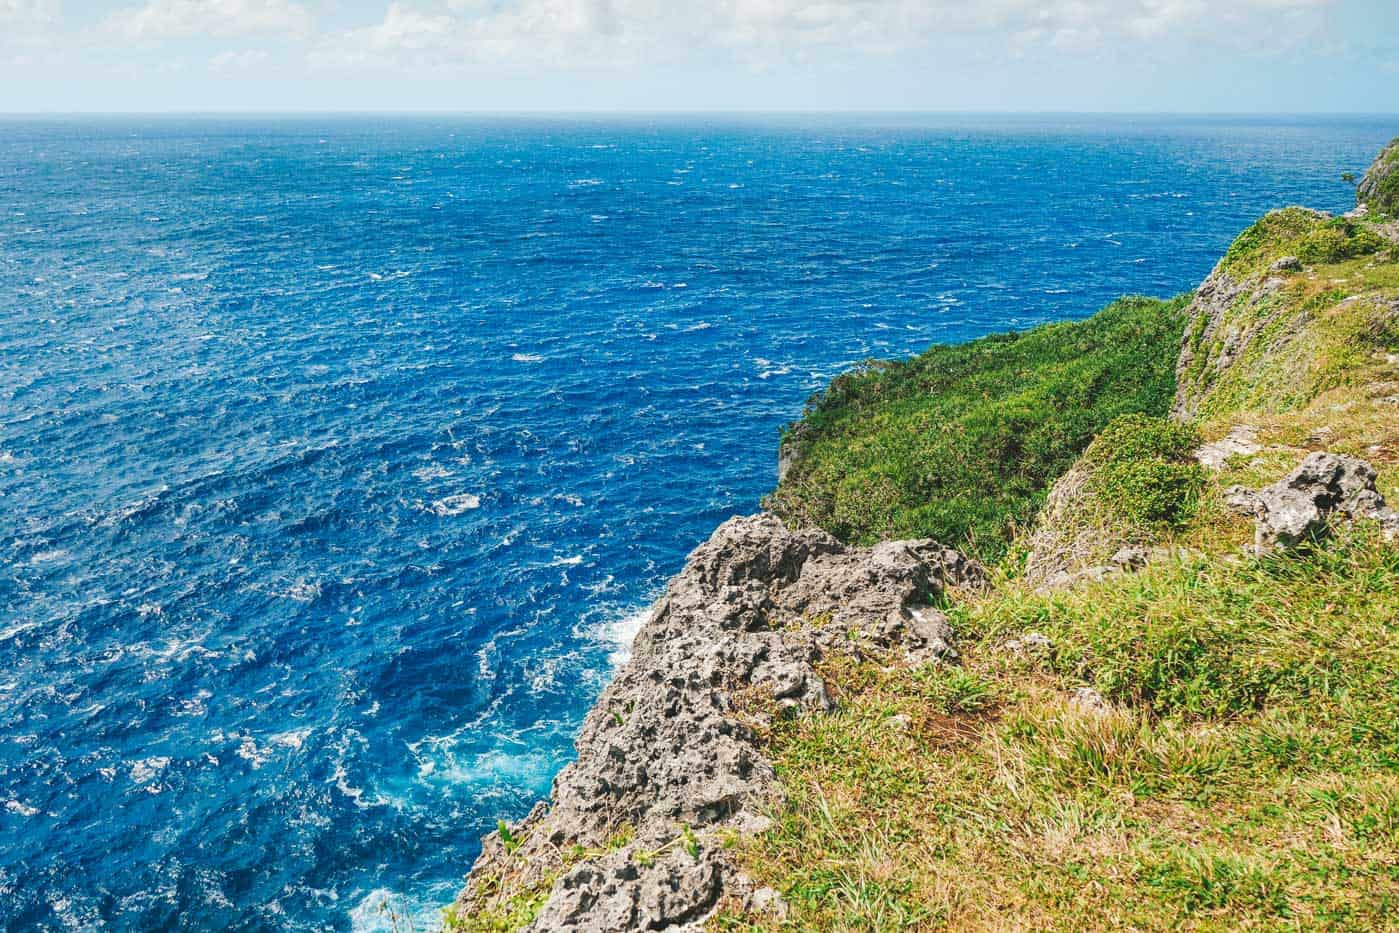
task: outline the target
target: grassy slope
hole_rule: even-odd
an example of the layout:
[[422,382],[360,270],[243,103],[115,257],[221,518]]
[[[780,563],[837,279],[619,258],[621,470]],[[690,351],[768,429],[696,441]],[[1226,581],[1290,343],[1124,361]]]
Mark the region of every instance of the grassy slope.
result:
[[[768,738],[789,798],[770,833],[740,844],[740,856],[757,878],[785,893],[794,929],[1006,928],[1015,929],[1399,929],[1399,614],[1399,552],[1364,522],[1302,552],[1258,561],[1240,554],[1251,527],[1221,506],[1222,490],[1232,483],[1258,485],[1284,476],[1309,449],[1335,449],[1364,456],[1380,469],[1380,488],[1395,502],[1399,433],[1399,366],[1390,354],[1399,353],[1399,256],[1358,229],[1345,229],[1314,216],[1276,213],[1245,233],[1222,263],[1234,275],[1261,279],[1277,256],[1307,254],[1307,267],[1291,275],[1265,312],[1273,319],[1236,366],[1196,387],[1205,401],[1193,429],[1211,440],[1240,422],[1256,425],[1268,449],[1217,474],[1149,486],[1148,497],[1177,487],[1192,500],[1151,534],[1175,549],[1140,571],[1044,595],[1016,581],[1014,550],[995,590],[955,597],[949,611],[962,643],[965,666],[902,670],[834,663],[826,672],[841,701],[838,713],[783,721]],[[900,430],[906,397],[841,401],[881,430]],[[1006,642],[1034,630],[1052,639],[1050,651],[1013,651]],[[1106,696],[1108,709],[1092,709],[1073,698],[1086,685]],[[715,927],[774,926],[771,921],[726,914]],[[1257,308],[1241,302],[1228,321],[1246,331]],[[1140,500],[1107,503],[1119,517],[1137,514]],[[1121,485],[1103,484],[1100,495],[1121,495]],[[1132,429],[1151,435],[1149,418]],[[1363,239],[1359,256],[1345,244]]]
[[936,346],[912,360],[880,364],[837,378],[823,395],[813,399],[798,435],[796,462],[767,504],[791,523],[819,525],[846,542],[872,543],[883,538],[932,537],[993,560],[1001,555],[1015,528],[1032,520],[1048,487],[1113,417],[1126,412],[1164,413],[1169,408],[1184,299],[1166,302],[1136,298],[1119,301],[1086,321],[1044,326],[1024,333],[1000,335],[957,346]]

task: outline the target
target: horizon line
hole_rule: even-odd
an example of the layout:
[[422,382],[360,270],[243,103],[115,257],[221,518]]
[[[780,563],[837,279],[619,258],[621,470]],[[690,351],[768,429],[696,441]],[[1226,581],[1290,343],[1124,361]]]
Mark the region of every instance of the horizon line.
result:
[[0,119],[24,118],[101,117],[187,117],[418,116],[500,117],[519,116],[638,117],[675,116],[724,116],[747,117],[778,116],[978,116],[1159,117],[1314,117],[1399,119],[1399,112],[1331,110],[1325,111],[1260,110],[1256,111],[1212,110],[943,109],[843,108],[826,109],[802,108],[746,109],[717,107],[665,109],[641,108],[480,108],[472,109],[440,108],[406,109],[306,108],[279,109],[245,108],[122,110],[0,110]]

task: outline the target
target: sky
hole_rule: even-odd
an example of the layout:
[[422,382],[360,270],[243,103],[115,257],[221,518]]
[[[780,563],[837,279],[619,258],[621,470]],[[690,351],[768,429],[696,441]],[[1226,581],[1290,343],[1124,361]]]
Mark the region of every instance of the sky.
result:
[[1399,110],[1399,0],[106,0],[0,0],[0,113],[223,111],[968,111],[1392,113]]

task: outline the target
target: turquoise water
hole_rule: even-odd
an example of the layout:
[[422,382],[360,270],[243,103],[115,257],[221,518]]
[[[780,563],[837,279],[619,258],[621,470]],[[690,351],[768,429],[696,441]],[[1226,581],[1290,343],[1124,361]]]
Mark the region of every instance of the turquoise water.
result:
[[495,819],[523,815],[568,757],[573,730],[623,652],[641,610],[715,523],[754,507],[774,481],[777,432],[830,377],[859,360],[1090,313],[1121,293],[1174,294],[1197,284],[1235,234],[1265,209],[1291,202],[1343,210],[1352,196],[1339,173],[1361,170],[1396,127],[1395,120],[855,117],[731,119],[110,119],[0,122],[0,834],[0,928],[374,928],[385,897],[412,914],[449,900]]

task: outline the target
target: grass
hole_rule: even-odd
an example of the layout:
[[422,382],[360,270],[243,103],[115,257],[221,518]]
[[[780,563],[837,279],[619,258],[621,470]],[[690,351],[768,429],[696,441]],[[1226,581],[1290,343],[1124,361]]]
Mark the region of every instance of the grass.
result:
[[[1155,563],[1145,571],[1046,596],[1010,584],[955,608],[954,623],[963,638],[966,667],[898,670],[834,661],[824,672],[841,697],[839,711],[777,723],[768,741],[790,799],[770,832],[740,846],[746,870],[786,895],[791,929],[886,930],[921,927],[1059,929],[1399,929],[1399,647],[1399,551],[1378,545],[1374,527],[1357,526],[1329,547],[1262,562],[1198,556]],[[1037,654],[1005,650],[1005,641],[1032,629],[1048,636],[1054,648]],[[1073,690],[1091,685],[1112,703],[1105,711],[1077,703]],[[778,922],[728,916],[714,923],[778,928]]]
[[[740,842],[738,856],[753,878],[782,892],[790,909],[786,920],[729,914],[711,922],[716,929],[1268,929],[1399,930],[1399,560],[1399,550],[1363,521],[1292,552],[1258,559],[1242,553],[1253,527],[1223,505],[1229,485],[1261,486],[1283,477],[1312,449],[1360,455],[1378,467],[1381,493],[1399,500],[1399,251],[1374,226],[1291,207],[1268,215],[1240,236],[1217,268],[1248,287],[1217,321],[1179,318],[1176,306],[1118,305],[1087,324],[1108,329],[1133,320],[1135,338],[1115,348],[1084,342],[1077,365],[1067,348],[1084,333],[1045,331],[947,349],[850,376],[813,404],[793,437],[800,456],[773,501],[790,517],[816,522],[850,541],[926,533],[999,559],[996,585],[986,592],[955,594],[948,607],[964,665],[904,669],[827,657],[822,668],[838,710],[777,721],[765,738],[787,795],[768,833]],[[1043,592],[1024,570],[1026,556],[1055,549],[1098,564],[1123,543],[1152,546],[1147,566]],[[1174,359],[1182,334],[1195,359],[1181,377],[1199,417],[1184,424],[1161,419],[1174,382],[1124,385],[1098,369],[1118,353],[1138,379]],[[1254,426],[1262,449],[1210,474],[1192,462],[1191,451],[1241,423]],[[1049,404],[1064,377],[1090,380],[1074,414]],[[1063,474],[1037,527],[1026,528],[1050,481]],[[1021,446],[996,441],[1001,423]]]
[[789,432],[785,443],[796,455],[792,468],[766,504],[792,524],[820,526],[846,542],[868,543],[887,538],[932,537],[992,561],[1003,555],[1016,530],[1032,521],[1050,483],[1067,469],[1108,421],[1125,413],[1165,414],[1174,390],[1173,371],[1185,299],[1166,302],[1132,297],[1118,302],[1085,321],[1049,325],[1018,334],[999,335],[956,346],[936,346],[911,360],[872,364],[836,379],[825,393],[813,399],[797,429]]
[[[1200,419],[1242,418],[1245,414],[1297,410],[1332,388],[1370,384],[1383,377],[1382,355],[1399,347],[1399,246],[1381,237],[1371,223],[1334,218],[1296,207],[1272,212],[1241,234],[1219,265],[1219,271],[1250,284],[1210,329],[1204,309],[1197,309],[1186,327],[1194,357],[1181,377],[1183,390]],[[1307,265],[1302,271],[1275,277],[1270,266],[1283,256],[1299,256]],[[1275,278],[1272,288],[1262,286],[1269,277]]]

